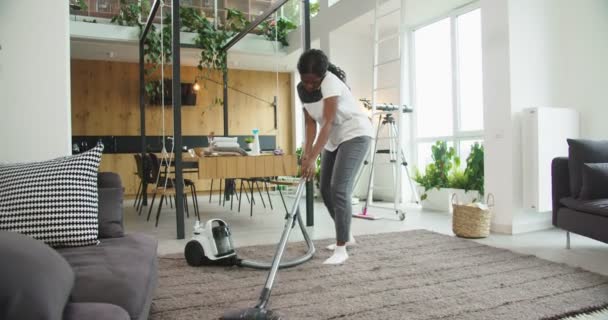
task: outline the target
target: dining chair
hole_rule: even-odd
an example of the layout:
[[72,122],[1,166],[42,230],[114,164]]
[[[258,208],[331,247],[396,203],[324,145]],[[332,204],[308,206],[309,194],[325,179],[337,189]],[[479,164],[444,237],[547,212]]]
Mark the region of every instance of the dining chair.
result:
[[268,198],[269,204],[272,211],[273,207],[269,192],[269,188],[268,183],[270,180],[270,178],[245,178],[241,179],[238,212],[240,212],[242,197],[242,195],[244,184],[248,184],[251,198],[246,190],[245,195],[250,204],[250,217],[253,213],[253,205],[255,204],[254,195],[254,183],[257,188],[264,208],[266,208],[266,206],[262,193],[263,188],[260,188],[259,182],[261,182],[263,187],[265,187]]
[[152,166],[150,157],[146,155],[143,160],[140,154],[134,154],[134,158],[136,163],[137,169],[137,175],[140,181],[134,204],[139,215],[141,215],[143,204],[143,200],[144,192],[148,191],[143,189],[145,184],[147,190],[147,186],[156,184],[156,177],[152,175]]
[[[176,192],[175,188],[176,182],[174,178],[168,177],[168,168],[161,169],[161,162],[155,154],[151,153],[150,152],[149,157],[152,164],[152,176],[158,177],[158,183],[156,186],[148,213],[147,217],[147,221],[149,221],[155,200],[156,196],[160,193],[161,195],[159,204],[157,208],[157,212],[155,226],[158,226],[163,200],[170,198],[176,199]],[[189,179],[184,179],[183,184],[184,182],[184,192],[186,195],[184,198],[184,207],[188,219],[189,217],[189,209],[188,205],[187,194],[190,193],[192,197],[194,210],[197,218],[200,220],[200,214],[198,208],[195,191],[195,187],[191,188],[194,182]],[[186,189],[186,180],[189,180],[190,186]]]

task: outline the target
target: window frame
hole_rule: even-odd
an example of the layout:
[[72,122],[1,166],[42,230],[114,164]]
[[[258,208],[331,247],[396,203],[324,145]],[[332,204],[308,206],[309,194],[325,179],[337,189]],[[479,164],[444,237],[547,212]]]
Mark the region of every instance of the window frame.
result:
[[[417,112],[412,113],[411,137],[413,137],[412,159],[416,159],[415,167],[420,166],[417,162],[419,153],[418,146],[422,143],[432,143],[439,140],[443,140],[447,142],[452,142],[457,155],[461,156],[460,142],[468,140],[479,140],[484,141],[484,129],[480,130],[461,130],[461,125],[460,121],[461,115],[460,91],[458,53],[458,25],[457,21],[458,17],[476,10],[481,10],[481,6],[479,1],[475,1],[464,5],[458,8],[451,10],[447,13],[436,17],[413,27],[408,32],[408,36],[411,40],[408,52],[409,58],[409,79],[412,105],[416,103],[416,61],[415,52],[416,44],[414,33],[418,30],[432,24],[448,18],[450,19],[451,58],[452,78],[452,94],[453,122],[452,135],[444,136],[418,137],[418,121]],[[418,107],[413,105],[415,111]],[[417,168],[422,171],[425,168]]]

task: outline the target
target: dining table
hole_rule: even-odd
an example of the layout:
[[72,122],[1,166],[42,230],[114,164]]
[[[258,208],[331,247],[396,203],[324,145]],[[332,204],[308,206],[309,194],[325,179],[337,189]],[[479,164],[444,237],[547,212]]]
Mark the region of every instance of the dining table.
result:
[[[182,152],[182,172],[196,174],[198,180],[213,179],[240,179],[263,178],[285,176],[296,176],[298,172],[297,159],[297,155],[285,154],[277,155],[270,153],[264,153],[260,155],[237,156],[235,155],[201,155],[197,153],[189,152]],[[313,217],[307,214],[307,226],[313,226]],[[173,170],[168,172],[174,172],[174,161],[170,161],[170,166]]]

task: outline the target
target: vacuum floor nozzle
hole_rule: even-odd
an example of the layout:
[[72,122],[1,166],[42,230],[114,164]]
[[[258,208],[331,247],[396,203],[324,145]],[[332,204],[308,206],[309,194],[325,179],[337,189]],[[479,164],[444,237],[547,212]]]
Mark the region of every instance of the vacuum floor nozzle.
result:
[[279,314],[276,313],[271,310],[269,310],[262,308],[253,307],[239,310],[234,310],[225,312],[221,319],[224,320],[280,320],[282,319]]

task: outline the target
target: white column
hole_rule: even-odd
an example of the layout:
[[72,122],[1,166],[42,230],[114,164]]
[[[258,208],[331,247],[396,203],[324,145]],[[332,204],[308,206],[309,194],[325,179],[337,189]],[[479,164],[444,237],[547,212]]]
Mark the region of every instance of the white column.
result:
[[510,74],[509,37],[508,0],[481,0],[482,22],[482,36],[483,78],[485,150],[484,162],[485,172],[485,190],[494,194],[496,201],[491,231],[505,233],[512,233],[512,227],[514,211],[513,194],[518,191],[514,182],[515,167],[514,144],[519,142],[514,140],[514,136],[512,124]]
[[42,160],[71,154],[70,66],[69,23],[69,10],[67,2],[21,0],[19,1],[0,1],[0,109],[2,113],[0,117],[0,151],[0,162],[20,162]]

